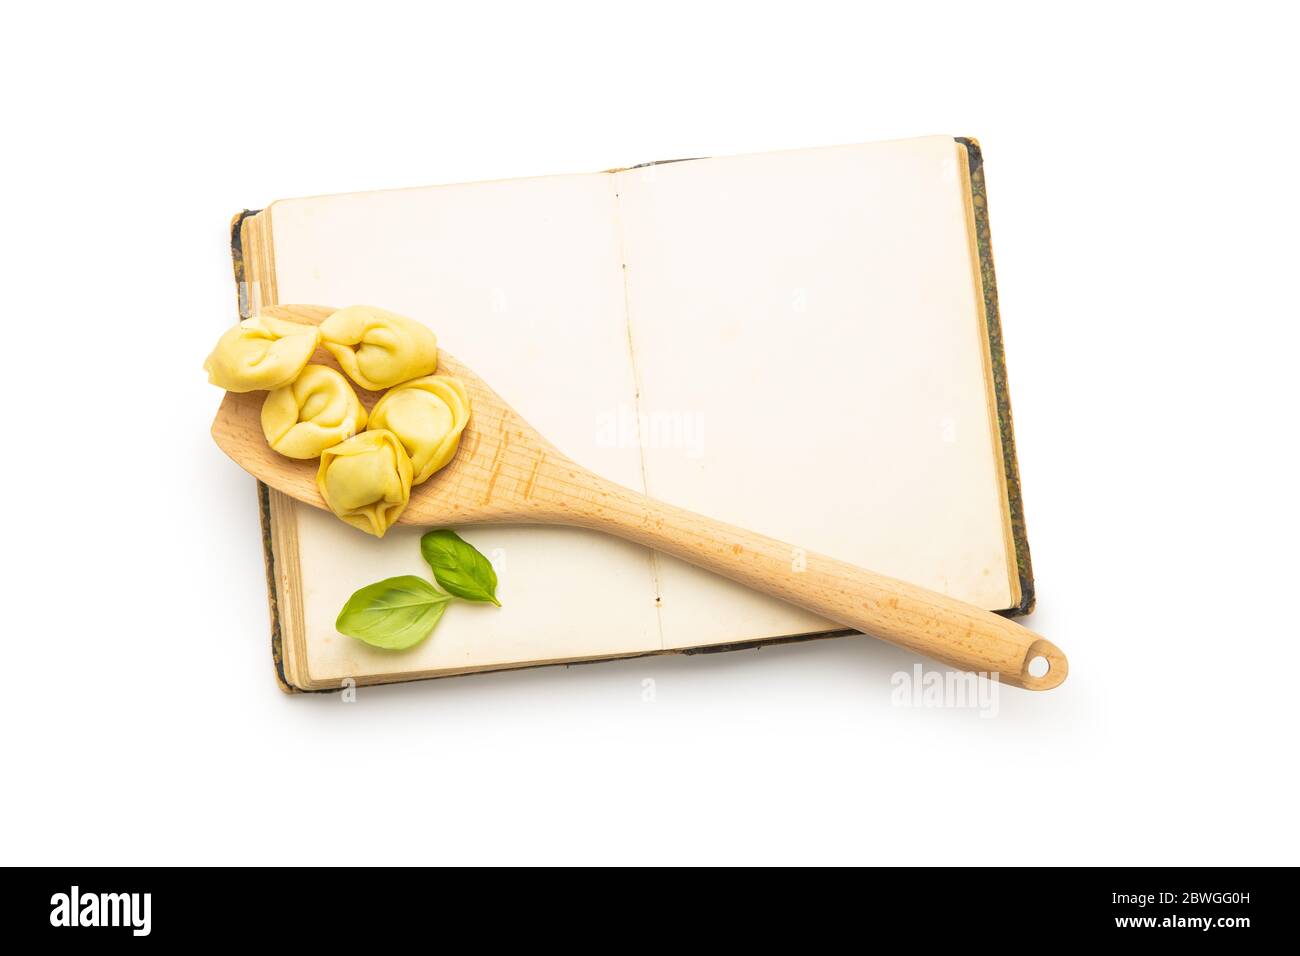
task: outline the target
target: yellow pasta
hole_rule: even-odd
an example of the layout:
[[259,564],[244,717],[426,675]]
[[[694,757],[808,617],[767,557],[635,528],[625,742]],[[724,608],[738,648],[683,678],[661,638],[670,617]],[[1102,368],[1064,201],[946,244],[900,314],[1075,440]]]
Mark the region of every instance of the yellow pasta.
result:
[[[434,374],[438,363],[437,338],[431,330],[415,320],[370,306],[352,306],[332,312],[319,327],[261,314],[246,320],[224,333],[204,364],[212,383],[233,392],[267,391],[261,406],[261,427],[268,445],[279,454],[304,461],[318,457],[317,486],[326,506],[347,524],[381,538],[408,506],[412,489],[453,461],[472,412],[469,394],[463,383],[451,376]],[[318,346],[325,346],[344,371],[308,362]],[[369,414],[351,382],[368,391],[385,391]]]
[[316,327],[260,315],[243,321],[223,334],[204,365],[211,383],[233,392],[244,392],[276,389],[293,381],[303,368],[318,344],[319,334]]
[[339,372],[327,366],[307,365],[293,382],[268,393],[262,407],[261,421],[264,434],[271,447],[280,454],[297,459],[315,459],[326,449],[355,435],[367,426],[367,413],[347,379]]
[[330,509],[345,522],[380,538],[397,519],[409,501],[412,471],[410,460],[401,443],[393,433],[385,430],[369,430],[361,433],[322,452],[317,479],[318,488]]
[[418,485],[449,463],[456,453],[461,435],[469,419],[470,401],[464,386],[455,378],[443,375],[431,375],[402,384],[388,391],[375,406],[370,417],[370,428],[389,430],[397,436],[411,459],[414,476],[411,483]]
[[353,381],[369,390],[380,390],[435,372],[437,365],[437,339],[433,332],[417,321],[370,306],[349,306],[332,314],[320,325],[322,343]]

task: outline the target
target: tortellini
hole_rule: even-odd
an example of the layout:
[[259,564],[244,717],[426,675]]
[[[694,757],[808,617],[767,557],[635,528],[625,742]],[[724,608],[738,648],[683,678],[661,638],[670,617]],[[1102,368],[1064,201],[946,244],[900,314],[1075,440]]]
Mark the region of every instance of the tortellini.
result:
[[412,473],[411,462],[398,437],[386,429],[367,430],[322,452],[317,478],[318,488],[327,505],[342,521],[380,538],[397,519],[409,501]]
[[368,418],[366,411],[347,379],[333,368],[321,365],[307,365],[293,382],[270,392],[263,403],[261,415],[262,428],[268,443],[278,453],[294,459],[314,459],[326,449],[346,440],[364,429]]
[[406,381],[433,373],[437,366],[437,339],[433,332],[419,322],[375,307],[358,305],[340,309],[329,316],[320,326],[321,343],[332,354],[349,377],[363,388],[378,391]]
[[465,388],[457,379],[443,375],[431,375],[405,383],[389,390],[373,408],[370,418],[370,428],[389,430],[397,436],[411,459],[414,476],[411,483],[418,485],[449,463],[455,455],[470,414],[470,400]]
[[293,381],[304,367],[320,341],[317,327],[260,315],[243,321],[223,334],[204,365],[211,383],[232,392],[242,392],[277,389]]
[[[316,484],[327,507],[346,523],[381,538],[408,506],[412,489],[452,461],[470,417],[470,397],[462,382],[450,376],[434,374],[439,360],[435,333],[414,320],[370,306],[352,306],[333,312],[318,326],[258,314],[225,332],[204,364],[212,383],[231,392],[267,391],[261,406],[261,428],[269,446],[284,457],[301,460],[320,459]],[[328,365],[308,364],[317,347],[323,345],[337,361],[343,373]],[[351,382],[369,391],[385,391],[369,413]]]

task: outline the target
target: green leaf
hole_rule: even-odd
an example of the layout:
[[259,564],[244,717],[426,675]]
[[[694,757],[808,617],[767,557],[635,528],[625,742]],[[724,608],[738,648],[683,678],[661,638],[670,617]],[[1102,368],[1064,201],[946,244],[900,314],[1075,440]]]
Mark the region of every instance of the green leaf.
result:
[[336,629],[341,633],[380,648],[398,650],[409,648],[424,640],[434,629],[451,599],[450,595],[439,591],[422,578],[406,575],[386,579],[359,589],[347,600],[336,621]]
[[452,531],[443,529],[426,533],[420,540],[421,553],[432,569],[436,581],[443,589],[465,600],[491,603],[501,606],[495,595],[497,578],[491,563],[477,550]]

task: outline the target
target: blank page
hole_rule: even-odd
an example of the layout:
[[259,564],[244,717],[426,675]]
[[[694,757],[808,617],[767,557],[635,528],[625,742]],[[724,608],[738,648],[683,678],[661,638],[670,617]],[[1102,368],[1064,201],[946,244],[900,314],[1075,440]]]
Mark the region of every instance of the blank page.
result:
[[[634,358],[639,377],[647,491],[657,498],[994,609],[1012,606],[1014,562],[1007,543],[1000,459],[984,366],[984,330],[965,202],[964,154],[949,136],[916,140],[671,163],[623,171],[617,175]],[[665,647],[687,647],[833,629],[833,624],[667,557],[657,557]]]
[[[612,176],[593,174],[414,189],[276,202],[271,209],[279,301],[333,305],[373,304],[421,319],[438,333],[441,345],[473,368],[535,427],[581,464],[629,487],[642,489],[640,451],[634,444],[607,441],[602,430],[606,416],[634,401]],[[642,652],[661,647],[649,551],[597,533],[567,529],[486,526],[457,529],[497,566],[501,609],[455,602],[431,638],[404,653],[382,651],[335,633],[334,618],[352,590],[387,576],[409,574],[432,577],[418,550],[419,530],[398,526],[380,541],[357,531],[327,513],[297,505],[308,666],[313,681],[414,672],[434,672]]]

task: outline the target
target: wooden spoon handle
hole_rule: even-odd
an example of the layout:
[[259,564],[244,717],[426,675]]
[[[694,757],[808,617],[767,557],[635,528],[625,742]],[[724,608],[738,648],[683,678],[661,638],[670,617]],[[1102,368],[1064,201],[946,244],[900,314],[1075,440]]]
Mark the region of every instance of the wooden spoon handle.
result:
[[[669,505],[592,476],[588,494],[570,500],[566,522],[604,531],[668,554],[804,608],[826,618],[964,670],[998,674],[1000,681],[1031,690],[1047,690],[1060,684],[1068,674],[1067,658],[1055,645],[1014,621],[955,599]],[[1030,673],[1030,661],[1045,658],[1048,670],[1038,677]]]

